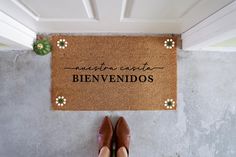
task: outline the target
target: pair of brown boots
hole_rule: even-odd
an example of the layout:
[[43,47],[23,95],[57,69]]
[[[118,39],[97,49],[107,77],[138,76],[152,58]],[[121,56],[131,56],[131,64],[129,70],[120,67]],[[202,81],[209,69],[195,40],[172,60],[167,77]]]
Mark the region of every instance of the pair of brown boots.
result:
[[112,152],[112,148],[113,140],[116,144],[116,151],[120,150],[119,149],[119,148],[124,147],[126,148],[128,155],[129,153],[130,135],[130,130],[128,125],[125,119],[122,117],[119,118],[116,124],[115,129],[113,129],[113,126],[111,121],[109,117],[106,116],[103,120],[98,132],[98,137],[99,151],[100,153],[101,148],[105,146],[107,146],[110,150],[110,152]]

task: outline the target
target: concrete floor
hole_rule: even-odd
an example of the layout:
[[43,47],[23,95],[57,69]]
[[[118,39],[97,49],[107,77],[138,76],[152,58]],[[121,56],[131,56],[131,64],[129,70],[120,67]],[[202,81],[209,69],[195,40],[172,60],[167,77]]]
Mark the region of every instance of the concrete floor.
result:
[[236,53],[210,52],[178,52],[178,107],[177,111],[125,111],[115,112],[108,111],[100,112],[63,112],[50,110],[50,55],[44,56],[36,56],[33,52],[0,52],[0,157],[96,157],[97,153],[96,133],[101,121],[105,115],[109,115],[115,123],[119,116],[123,116],[127,119],[132,131],[132,139],[130,151],[130,157],[236,157],[236,151]]

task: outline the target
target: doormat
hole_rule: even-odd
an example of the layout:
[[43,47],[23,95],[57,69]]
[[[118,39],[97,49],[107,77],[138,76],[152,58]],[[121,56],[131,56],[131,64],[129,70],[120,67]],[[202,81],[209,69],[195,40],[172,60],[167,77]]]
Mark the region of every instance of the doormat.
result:
[[53,110],[176,110],[176,94],[177,90],[176,83],[177,78],[176,53],[176,36],[81,36],[59,35],[55,35],[51,37],[52,48],[52,76],[51,101]]

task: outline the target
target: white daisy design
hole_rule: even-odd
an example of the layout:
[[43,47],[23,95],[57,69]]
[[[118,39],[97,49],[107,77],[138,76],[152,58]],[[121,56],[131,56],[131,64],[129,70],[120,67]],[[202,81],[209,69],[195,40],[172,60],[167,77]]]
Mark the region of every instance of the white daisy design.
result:
[[164,43],[164,46],[168,49],[172,49],[175,45],[175,41],[174,43],[173,39],[166,39]]
[[172,99],[167,99],[164,104],[164,105],[167,109],[171,109],[175,107],[175,101]]
[[61,49],[65,49],[68,45],[68,42],[64,39],[59,39],[57,42],[57,46]]
[[64,96],[58,96],[56,99],[56,104],[59,106],[64,106],[66,103],[66,98],[65,100]]

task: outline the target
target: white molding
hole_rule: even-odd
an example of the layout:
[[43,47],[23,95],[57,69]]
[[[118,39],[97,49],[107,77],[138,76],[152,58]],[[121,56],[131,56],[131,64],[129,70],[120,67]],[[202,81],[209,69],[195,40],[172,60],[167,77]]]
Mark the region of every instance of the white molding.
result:
[[91,19],[96,20],[96,17],[94,9],[93,10],[94,7],[91,2],[90,0],[84,0],[82,1],[84,6],[89,19]]
[[122,3],[121,14],[120,19],[121,23],[126,17],[127,1],[128,0],[123,0]]
[[93,5],[90,0],[84,0],[82,1],[85,8],[88,19],[71,18],[66,18],[68,19],[62,18],[48,18],[40,17],[40,15],[36,15],[36,13],[34,13],[34,11],[27,7],[26,6],[24,3],[19,0],[11,0],[14,4],[26,13],[36,21],[43,21],[48,22],[48,21],[65,22],[95,22],[97,21]]
[[189,8],[185,10],[182,14],[181,16],[180,14],[180,19],[183,19],[184,16],[190,12],[191,12],[192,9],[199,5],[199,3],[203,1],[204,0],[197,0],[196,2],[189,6]]
[[1,11],[0,12],[0,36],[1,42],[5,43],[5,44],[15,48],[22,49],[32,49],[32,44],[34,40],[36,37],[36,33],[31,30],[13,19],[9,16]]
[[[211,51],[216,50],[218,49],[210,46],[214,44],[231,38],[236,37],[236,19],[235,21],[236,13],[236,1],[235,1],[230,4],[226,6],[200,23],[186,32],[182,34],[183,45],[183,49],[186,50],[207,50]],[[236,51],[236,49],[230,48],[225,48],[225,50],[226,51],[230,50],[231,51]],[[224,48],[218,48],[219,51],[224,49]]]
[[32,10],[26,7],[23,3],[18,0],[11,0],[13,3],[26,13],[35,20],[38,21],[39,21],[39,16],[35,14]]
[[130,5],[132,5],[133,1],[134,0],[122,0],[122,5],[120,18],[120,22],[130,22],[135,23],[133,22],[146,23],[164,23],[162,22],[170,23],[174,23],[178,22],[179,24],[183,21],[184,17],[184,15],[188,13],[191,9],[195,7],[202,1],[204,0],[199,0],[190,6],[189,7],[189,8],[185,10],[185,11],[182,15],[181,14],[179,18],[173,19],[163,19],[159,20],[153,19],[134,18],[129,17],[129,14],[128,14],[131,10],[129,9],[131,9]]
[[119,22],[126,22],[137,23],[135,22],[140,23],[171,23],[169,24],[174,23],[180,23],[181,21],[181,19],[169,19],[155,20],[146,19],[132,18],[123,18],[119,20],[121,21]]
[[[189,26],[193,26],[196,22],[200,21],[198,16],[208,15],[214,11],[218,9],[226,4],[232,0],[214,0],[214,2],[211,0],[199,0],[194,4],[189,7],[193,9],[186,10],[186,12],[181,12],[183,17],[176,19],[153,19],[131,18],[132,4],[136,0],[108,1],[101,1],[97,2],[96,0],[82,0],[80,4],[85,8],[85,18],[46,18],[42,17],[35,10],[25,3],[23,3],[27,1],[19,0],[6,0],[2,5],[2,10],[9,15],[20,22],[24,25],[32,29],[37,32],[44,33],[84,33],[91,32],[95,33],[99,32],[102,33],[106,32],[123,33],[144,33],[165,34],[163,33],[172,34],[179,34],[187,30],[182,28],[189,28]],[[210,10],[199,11],[202,6],[206,9],[207,7]],[[111,9],[110,6],[117,6],[117,8]],[[117,17],[118,11],[119,13]]]
[[183,33],[194,27],[196,25],[197,25],[207,18],[216,13],[224,7],[228,5],[234,1],[236,0],[200,0],[195,6],[191,8],[191,10],[185,13],[181,19],[182,20],[181,25],[182,30],[181,33]]
[[[123,0],[122,2],[121,13],[120,18],[120,22],[124,22],[137,23],[135,22],[140,23],[171,23],[169,24],[174,23],[181,22],[181,18],[175,19],[164,19],[158,20],[150,19],[134,18],[128,17],[129,15],[128,16],[128,11],[130,6],[133,2],[133,0]],[[128,4],[129,2],[129,6]]]
[[39,20],[37,21],[42,22],[98,22],[98,20],[94,19],[85,19],[71,18],[67,19],[69,18],[39,18]]

